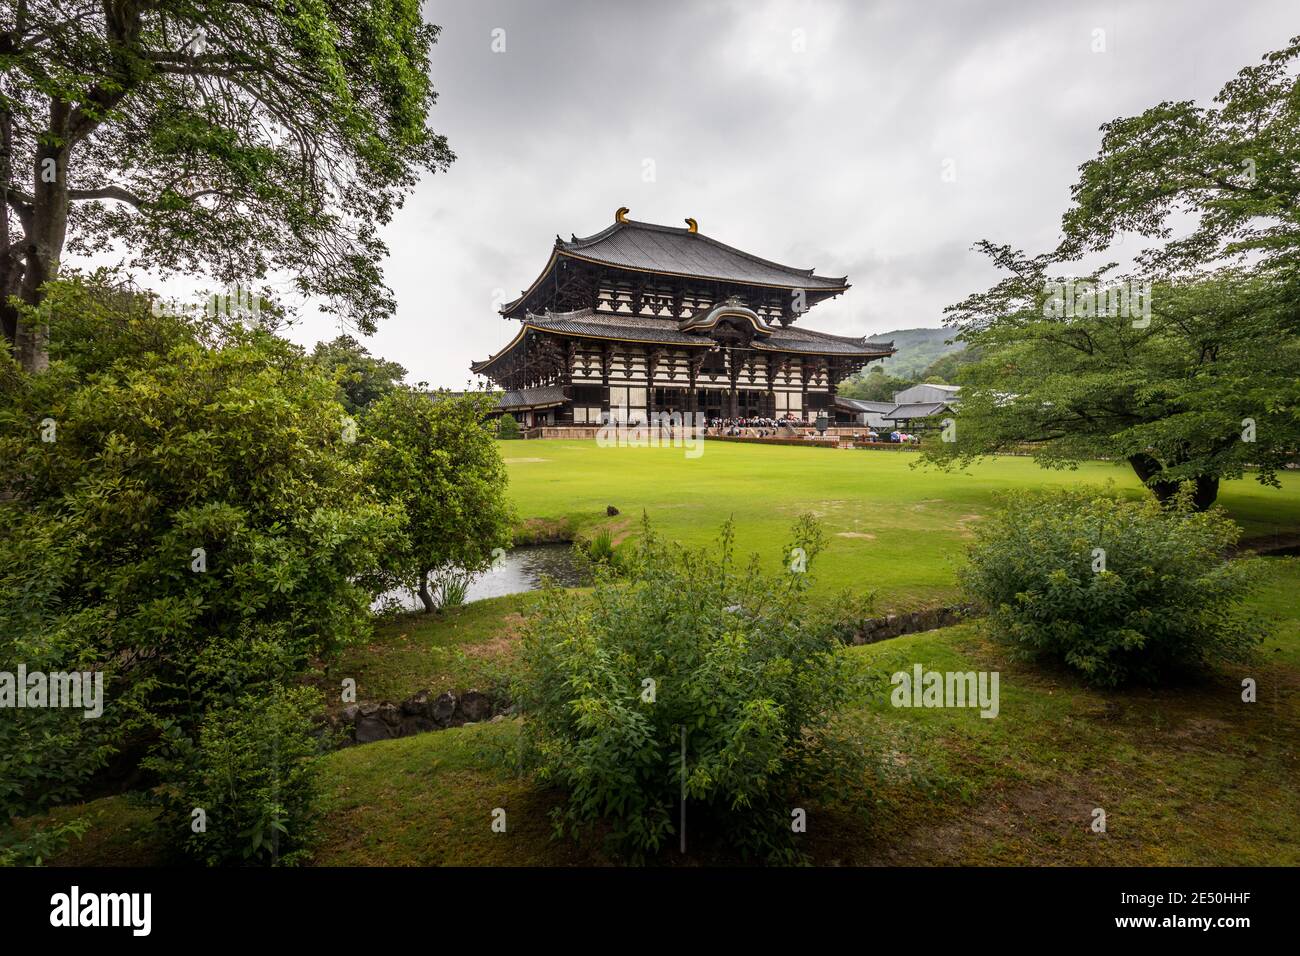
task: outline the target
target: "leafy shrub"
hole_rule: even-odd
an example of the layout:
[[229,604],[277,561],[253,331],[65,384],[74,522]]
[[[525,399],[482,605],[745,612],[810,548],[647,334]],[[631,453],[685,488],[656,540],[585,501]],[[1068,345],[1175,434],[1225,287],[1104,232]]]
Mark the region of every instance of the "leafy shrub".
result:
[[[0,672],[17,677],[21,668],[42,674],[101,672],[103,702],[112,701],[98,717],[86,717],[85,708],[12,708],[13,700],[0,713],[0,865],[37,865],[83,829],[81,821],[25,823],[20,834],[14,826],[20,817],[40,817],[50,807],[75,800],[83,784],[105,765],[133,726],[136,700],[144,686],[123,689],[114,668],[99,658],[96,638],[106,624],[97,608],[71,612],[60,610],[54,597],[68,586],[66,553],[55,530],[46,522],[7,505],[0,505],[0,518],[7,530],[0,534]],[[13,687],[14,695],[26,694],[25,686]]]
[[[162,746],[143,763],[167,781],[152,797],[160,807],[159,822],[169,843],[179,846],[186,857],[207,865],[295,865],[310,853],[319,793],[317,763],[323,744],[313,733],[312,715],[322,709],[318,692],[301,687],[241,696],[233,705],[216,707],[206,714],[193,738],[176,723],[166,726]],[[204,827],[195,833],[195,809],[204,810]]]
[[[522,641],[522,672],[513,695],[525,714],[525,755],[542,778],[568,790],[567,805],[556,810],[557,832],[575,835],[603,821],[612,850],[638,860],[659,850],[676,830],[685,732],[685,785],[692,820],[745,853],[788,862],[798,857],[790,814],[812,796],[862,781],[864,747],[837,747],[831,721],[854,687],[854,677],[832,615],[806,601],[807,573],[763,574],[756,557],[746,566],[736,566],[731,525],[725,526],[718,549],[689,550],[663,543],[646,524],[638,546],[626,558],[623,578],[601,571],[591,594],[547,592]],[[811,559],[823,545],[823,531],[807,516],[795,525],[795,543]]]
[[497,438],[504,440],[512,440],[520,438],[520,428],[515,418],[511,415],[507,413],[501,415],[498,424]]
[[153,315],[147,298],[112,288],[96,278],[52,283],[41,312],[51,331],[51,365],[42,375],[26,374],[0,349],[0,635],[0,662],[105,671],[105,714],[98,720],[81,720],[79,714],[27,712],[0,728],[6,815],[40,808],[39,800],[67,801],[120,744],[128,728],[156,729],[169,720],[191,736],[206,712],[302,671],[307,662],[370,633],[370,593],[358,580],[378,565],[400,533],[402,518],[393,507],[371,501],[359,463],[348,458],[348,424],[333,383],[305,359],[301,349],[265,331],[202,316]]
[[396,388],[370,406],[363,417],[360,446],[367,481],[377,498],[407,516],[403,541],[389,550],[373,589],[404,588],[417,592],[427,612],[438,607],[429,586],[458,575],[472,575],[489,567],[496,549],[509,546],[514,513],[506,494],[506,468],[485,421],[492,400],[482,392],[453,395],[443,392],[431,395],[405,388]]
[[1240,529],[1219,510],[1197,513],[1186,490],[1168,507],[1152,499],[1137,501],[1109,496],[1094,489],[1018,495],[979,527],[959,578],[972,599],[988,611],[991,630],[1027,656],[1063,662],[1095,685],[1113,687],[1129,681],[1156,682],[1176,671],[1197,667],[1215,659],[1235,660],[1245,657],[1261,635],[1243,612],[1242,603],[1257,576],[1254,560],[1227,560],[1224,553],[1237,539]]

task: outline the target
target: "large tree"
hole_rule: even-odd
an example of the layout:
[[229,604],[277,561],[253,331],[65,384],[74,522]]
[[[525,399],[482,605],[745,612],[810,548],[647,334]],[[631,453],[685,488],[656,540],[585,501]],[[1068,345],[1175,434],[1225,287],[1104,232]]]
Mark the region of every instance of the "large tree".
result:
[[46,330],[9,300],[36,305],[66,251],[89,252],[121,244],[135,266],[209,274],[220,282],[247,284],[272,272],[288,273],[301,291],[364,331],[395,308],[378,264],[387,252],[377,234],[422,171],[445,168],[454,158],[444,139],[425,126],[435,96],[427,75],[429,52],[439,30],[421,20],[418,0],[219,0],[198,4],[184,0],[0,0],[0,183],[4,212],[0,217],[0,322],[24,369],[41,370],[47,365]]
[[338,383],[341,403],[351,414],[361,411],[391,391],[401,383],[408,371],[401,364],[374,356],[352,336],[342,335],[329,342],[318,342],[311,355],[312,360]]
[[1300,258],[1300,39],[1296,36],[1285,48],[1265,55],[1260,63],[1243,69],[1223,87],[1210,107],[1187,101],[1161,103],[1137,116],[1119,118],[1103,126],[1098,155],[1081,166],[1079,179],[1072,189],[1073,204],[1063,217],[1064,236],[1056,258],[1069,261],[1086,252],[1107,249],[1125,232],[1156,240],[1137,257],[1138,264],[1148,275],[1169,276],[1200,270],[1207,263],[1249,259],[1292,279]]
[[1160,500],[1169,500],[1183,481],[1193,482],[1195,505],[1206,508],[1216,499],[1220,481],[1252,471],[1261,483],[1277,485],[1276,473],[1300,450],[1300,338],[1286,330],[1294,320],[1295,303],[1283,286],[1266,278],[1228,271],[1209,277],[1153,285],[1150,318],[1130,315],[1055,315],[1044,285],[1043,264],[1001,248],[989,250],[1013,275],[990,292],[970,297],[954,309],[964,337],[981,357],[958,372],[963,388],[953,441],[936,442],[927,448],[926,459],[944,465],[961,465],[981,455],[1027,447],[1045,467],[1070,467],[1083,460],[1105,458],[1125,461]]
[[[1299,37],[1227,82],[1211,106],[1164,102],[1141,114],[1105,124],[1098,156],[1082,165],[1057,249],[1035,256],[986,240],[976,244],[1005,275],[995,286],[948,308],[948,321],[981,358],[958,374],[964,386],[954,442],[936,443],[927,457],[945,465],[1028,444],[1043,465],[1067,466],[1090,456],[1125,459],[1159,498],[1168,498],[1182,481],[1194,481],[1198,506],[1214,502],[1220,481],[1251,469],[1266,484],[1300,449],[1300,227],[1296,201],[1300,188],[1300,41]],[[1085,255],[1109,252],[1127,234],[1145,239],[1130,274],[1110,278],[1149,289],[1150,313],[1105,314],[1104,309],[1061,309],[1058,297],[1068,283],[1085,292],[1088,284],[1103,285],[1114,265],[1085,270],[1078,265]]]

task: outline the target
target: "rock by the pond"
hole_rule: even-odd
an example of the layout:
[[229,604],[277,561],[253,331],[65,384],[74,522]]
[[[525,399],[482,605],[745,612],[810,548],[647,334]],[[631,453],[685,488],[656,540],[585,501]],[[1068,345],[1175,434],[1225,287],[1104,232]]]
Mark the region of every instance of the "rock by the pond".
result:
[[429,716],[430,691],[422,690],[401,703],[401,709],[404,716]]
[[432,719],[424,715],[404,716],[399,729],[399,736],[407,736],[439,729]]
[[392,738],[394,735],[392,730],[385,722],[374,716],[360,718],[355,725],[355,740],[358,745]]
[[350,704],[343,708],[340,717],[341,721],[345,724],[351,724],[355,723],[360,714],[360,709],[358,705],[354,704]]
[[380,705],[377,716],[391,727],[396,727],[400,725],[402,715],[401,710],[397,705],[386,702]]
[[454,717],[457,705],[457,698],[450,692],[443,692],[431,703],[430,716],[439,726],[447,726]]
[[492,709],[490,700],[488,696],[476,690],[469,690],[459,699],[458,706],[459,716],[466,722],[476,722],[484,720],[491,716]]

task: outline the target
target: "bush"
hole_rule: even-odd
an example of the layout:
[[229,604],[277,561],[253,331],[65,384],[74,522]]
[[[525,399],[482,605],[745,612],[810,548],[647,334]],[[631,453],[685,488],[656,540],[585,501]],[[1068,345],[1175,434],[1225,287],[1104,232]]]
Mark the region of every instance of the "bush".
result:
[[1008,500],[1004,508],[979,527],[959,578],[972,599],[988,612],[990,629],[1025,656],[1062,662],[1094,685],[1112,687],[1131,681],[1156,682],[1178,671],[1200,667],[1212,660],[1240,660],[1262,636],[1241,607],[1257,576],[1252,559],[1226,560],[1225,553],[1240,535],[1237,526],[1218,509],[1197,514],[1186,491],[1168,508],[1153,499],[1137,501],[1114,497],[1092,489],[1022,495]]
[[[52,806],[75,799],[83,783],[104,766],[125,732],[120,706],[97,718],[86,718],[83,708],[14,707],[16,700],[5,699],[0,715],[0,863],[36,863],[54,851],[72,830],[28,830],[20,836],[12,828],[18,818],[41,814]],[[12,522],[0,537],[0,672],[16,676],[23,665],[29,673],[80,673],[100,668],[92,638],[99,623],[93,613],[57,615],[51,607],[52,596],[64,586],[65,569],[56,536],[45,524],[4,508],[0,514]],[[105,698],[116,693],[111,674],[103,676]],[[11,689],[14,696],[26,694],[26,687],[19,685]]]
[[429,613],[439,605],[430,588],[459,576],[471,577],[489,567],[497,550],[509,546],[514,513],[506,494],[507,480],[506,468],[485,420],[492,399],[483,393],[452,394],[441,392],[430,394],[398,387],[370,406],[363,417],[360,447],[367,481],[376,497],[407,516],[403,542],[389,549],[375,590],[402,587],[416,592]]
[[[302,687],[243,696],[233,705],[214,708],[204,717],[195,740],[174,723],[165,728],[162,746],[144,763],[168,782],[152,795],[160,810],[158,819],[169,845],[179,845],[186,857],[205,865],[294,865],[310,854],[319,793],[317,759],[324,745],[313,733],[312,715],[322,709],[318,692]],[[195,833],[195,809],[204,811],[204,827]]]
[[520,439],[520,430],[517,421],[509,413],[501,415],[499,420],[497,438],[504,440]]
[[[854,678],[832,614],[808,607],[806,573],[763,574],[756,559],[739,568],[733,558],[731,525],[725,526],[718,549],[689,550],[661,543],[647,524],[637,547],[626,558],[623,578],[601,570],[591,594],[547,591],[522,640],[523,672],[513,693],[525,715],[525,755],[542,778],[568,790],[567,805],[556,810],[557,831],[575,836],[600,821],[606,824],[610,849],[638,860],[659,850],[676,831],[682,771],[682,733],[686,734],[685,785],[695,832],[711,832],[746,854],[787,861],[798,858],[790,814],[811,797],[861,781],[866,758],[862,747],[839,748],[831,725],[836,710],[849,696]],[[794,545],[811,558],[822,546],[822,531],[809,517],[796,524]]]
[[31,376],[0,354],[0,653],[0,666],[24,662],[31,668],[105,672],[105,715],[90,721],[70,712],[26,712],[0,729],[0,788],[6,817],[75,798],[81,785],[136,731],[135,743],[170,720],[191,736],[205,713],[302,672],[310,661],[370,633],[370,593],[359,581],[390,549],[402,526],[397,510],[371,501],[358,463],[348,459],[349,426],[332,383],[293,345],[266,332],[200,316],[153,315],[147,298],[116,290],[97,279],[53,282],[40,312],[52,330],[50,370]]

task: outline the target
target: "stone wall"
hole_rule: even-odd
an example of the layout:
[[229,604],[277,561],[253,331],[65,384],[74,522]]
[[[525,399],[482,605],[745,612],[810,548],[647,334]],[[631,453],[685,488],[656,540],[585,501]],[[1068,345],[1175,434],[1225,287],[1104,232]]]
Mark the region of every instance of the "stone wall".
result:
[[974,611],[969,603],[942,607],[926,609],[904,614],[889,614],[883,617],[867,619],[859,623],[852,637],[852,643],[858,646],[908,634],[917,633],[955,625],[969,618]]
[[508,704],[478,690],[471,689],[460,693],[445,692],[435,696],[429,691],[421,691],[399,704],[388,702],[365,702],[349,705],[333,721],[335,728],[345,734],[344,746],[367,743],[494,719],[515,711]]

